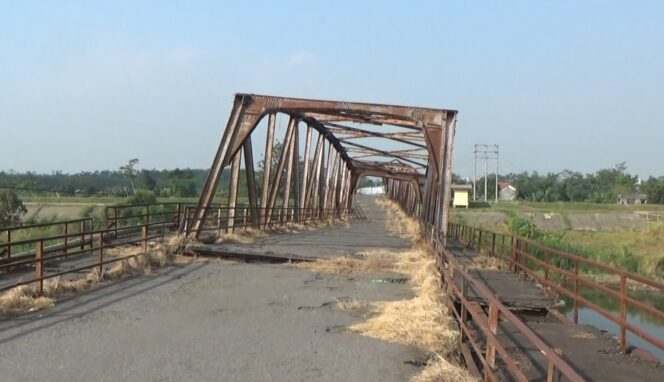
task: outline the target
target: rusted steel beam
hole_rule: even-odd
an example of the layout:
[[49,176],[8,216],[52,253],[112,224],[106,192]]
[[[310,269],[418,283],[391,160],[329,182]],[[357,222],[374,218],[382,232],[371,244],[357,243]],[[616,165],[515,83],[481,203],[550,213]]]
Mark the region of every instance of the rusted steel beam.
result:
[[309,182],[309,175],[311,142],[312,136],[312,130],[307,123],[306,127],[305,144],[305,148],[303,162],[304,163],[301,184],[299,204],[299,207],[303,208],[307,208],[307,186]]
[[339,198],[338,191],[338,186],[342,163],[339,153],[336,153],[335,158],[336,156],[335,163],[335,168],[333,171],[333,178],[331,200],[332,198],[330,208],[334,209],[337,207]]
[[299,222],[300,214],[300,206],[301,208],[300,199],[300,177],[299,154],[299,130],[297,123],[294,132],[293,149],[292,154],[293,170],[292,168],[293,176],[293,198],[295,210],[294,211],[294,220]]
[[271,186],[267,208],[267,212],[266,224],[270,223],[272,213],[275,205],[278,192],[287,158],[287,153],[292,138],[292,134],[296,121],[295,119],[291,117],[282,146],[282,149],[274,178]]
[[406,158],[396,155],[395,155],[388,151],[372,148],[371,147],[352,142],[345,142],[345,144],[357,147],[358,148],[372,151],[382,156],[396,158],[417,166],[422,167],[426,167],[426,165],[422,163]]
[[442,245],[446,245],[447,230],[449,207],[451,203],[452,164],[452,149],[456,127],[456,114],[447,116],[446,125],[441,134],[441,158],[439,176],[439,185],[438,189],[439,197],[439,201],[437,211],[439,215],[435,223],[436,228],[442,240]]
[[270,113],[268,120],[268,124],[266,136],[266,141],[264,158],[264,162],[262,186],[262,192],[260,213],[266,214],[260,220],[264,226],[267,222],[266,216],[269,215],[264,211],[267,211],[269,192],[270,177],[271,173],[272,157],[274,142],[274,137],[276,117],[275,113]]
[[195,238],[199,237],[203,223],[209,207],[213,200],[215,191],[222,173],[223,169],[228,163],[226,158],[237,129],[237,126],[240,122],[244,114],[246,97],[242,96],[236,96],[232,111],[221,141],[214,158],[211,169],[206,179],[206,182],[202,190],[200,199],[193,217],[192,227],[195,233]]
[[288,148],[285,150],[287,151],[286,158],[287,163],[286,168],[286,175],[284,187],[282,210],[284,211],[284,215],[282,217],[282,224],[289,219],[288,210],[290,198],[290,194],[292,179],[294,159],[293,160],[294,156],[297,156],[295,146],[294,144],[297,139],[297,132],[298,130],[297,121],[294,123],[294,127],[291,132],[291,139]]
[[239,180],[240,172],[241,152],[238,152],[234,157],[232,162],[231,171],[231,176],[229,185],[228,202],[228,211],[227,230],[233,231],[234,227],[235,213],[235,208],[237,203],[237,199]]
[[367,154],[362,156],[353,156],[352,159],[356,160],[365,157],[385,156],[384,153],[388,153],[392,156],[400,159],[405,158],[427,160],[429,155],[425,153],[421,153],[422,149],[408,150],[393,150],[381,152],[373,149],[357,148],[351,147],[353,148],[347,148],[347,152],[350,153]]
[[250,212],[250,216],[252,227],[257,228],[259,225],[259,219],[257,197],[255,181],[254,161],[251,136],[245,140],[243,149],[245,162],[245,169],[247,181],[247,187]]
[[306,184],[305,197],[303,207],[308,209],[312,208],[312,202],[315,202],[316,192],[318,188],[318,184],[320,177],[321,172],[320,166],[322,159],[322,150],[324,143],[324,137],[321,135],[319,135],[314,153],[314,160],[311,169],[312,175],[308,178],[310,178]]
[[[364,175],[398,179],[390,192],[409,213],[436,226],[439,232],[445,230],[449,184],[448,177],[451,171],[451,147],[456,119],[456,111],[452,110],[347,102],[275,97],[249,94],[236,94],[232,112],[194,216],[195,231],[198,236],[203,216],[209,207],[222,170],[237,154],[263,117],[269,115],[265,163],[271,162],[267,155],[273,146],[270,125],[274,126],[275,113],[285,113],[306,123],[318,132],[335,152],[331,157],[329,149],[326,164],[324,150],[319,163],[321,171],[316,188],[313,184],[316,155],[311,153],[311,132],[307,131],[304,165],[301,178],[299,174],[299,147],[297,143],[285,142],[284,149],[293,148],[288,157],[284,157],[278,182],[270,188],[272,168],[268,165],[264,174],[261,206],[273,210],[276,199],[275,190],[279,191],[284,168],[289,160],[296,206],[310,208],[309,197],[323,207],[330,206],[337,208],[348,204],[360,178]],[[426,150],[426,154],[413,150],[384,150],[374,144],[363,145],[355,143],[355,139],[365,137],[389,139]],[[390,125],[401,127],[402,132],[388,126],[372,130],[343,125],[343,121],[377,126]],[[396,160],[389,162],[368,161],[366,156],[350,158],[349,152]]]
[[331,144],[328,147],[328,156],[326,168],[325,173],[325,179],[322,183],[324,192],[323,197],[323,205],[322,210],[326,210],[329,206],[329,202],[331,190],[331,180],[333,171],[336,164],[335,161],[336,159],[335,152]]
[[[322,212],[325,207],[325,195],[327,187],[326,186],[327,173],[328,171],[326,165],[325,158],[326,160],[325,141],[321,149],[321,159],[319,164],[320,170],[320,174],[317,180],[318,185],[318,189],[316,191],[318,195],[318,212],[317,216],[320,217],[322,216]],[[331,149],[328,143],[328,154]],[[328,159],[327,165],[329,165],[329,161]]]
[[417,142],[424,142],[424,135],[420,132],[387,132],[383,133],[364,130],[332,123],[323,123],[333,134],[342,135],[347,135],[351,137],[339,138],[342,140],[357,138],[374,137],[387,139],[423,148],[427,146]]

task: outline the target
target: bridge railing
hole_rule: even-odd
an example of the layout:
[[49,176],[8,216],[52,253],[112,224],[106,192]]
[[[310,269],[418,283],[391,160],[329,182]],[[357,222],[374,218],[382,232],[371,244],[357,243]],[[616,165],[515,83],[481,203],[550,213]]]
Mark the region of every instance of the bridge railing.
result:
[[[557,293],[570,299],[573,303],[572,321],[578,324],[580,307],[584,306],[617,325],[619,332],[618,338],[622,349],[626,351],[628,344],[628,334],[637,336],[659,349],[664,350],[664,341],[648,333],[629,321],[628,313],[647,316],[664,322],[664,311],[653,303],[636,298],[629,294],[638,291],[649,291],[661,296],[664,292],[664,284],[624,270],[546,246],[531,240],[507,234],[503,234],[468,226],[450,223],[448,229],[448,237],[461,242],[468,246],[505,261],[512,271],[524,273],[542,285]],[[584,295],[584,289],[600,295],[618,305],[617,313],[604,308]],[[614,282],[596,282],[598,274],[604,279]]]
[[[118,246],[139,245],[146,251],[151,242],[157,240],[163,241],[168,233],[175,231],[184,212],[184,207],[177,202],[145,205],[119,205],[106,207],[104,214],[104,227],[95,230],[95,221],[91,218],[75,219],[48,223],[0,228],[0,234],[5,240],[0,239],[0,292],[19,286],[36,283],[39,292],[43,291],[44,280],[88,269],[98,268],[100,273],[106,265],[136,256],[134,255],[109,258],[104,258],[104,250]],[[72,261],[70,267],[61,270],[57,267],[63,260]]]
[[45,242],[45,250],[47,254],[53,251],[61,251],[66,252],[72,248],[83,245],[85,233],[93,229],[94,226],[92,218],[81,218],[52,222],[5,227],[0,228],[0,263],[6,263],[11,261],[13,257],[20,257],[28,253],[34,253],[33,248],[30,244],[24,243],[25,239],[42,236],[45,237],[60,234],[64,235],[63,237],[50,239]]
[[[503,364],[503,368],[507,370],[515,380],[524,382],[530,380],[517,365],[519,361],[514,358],[497,337],[501,334],[500,322],[509,322],[539,351],[548,359],[547,380],[553,380],[561,375],[571,381],[585,381],[569,363],[565,361],[557,350],[551,347],[502,303],[501,299],[494,293],[480,280],[469,272],[445,247],[440,237],[435,234],[430,225],[425,231],[425,236],[432,245],[436,254],[437,265],[440,271],[443,285],[449,295],[460,303],[460,308],[450,307],[460,325],[462,343],[468,343],[482,366],[485,380],[495,381],[500,379],[497,373],[499,359]],[[472,301],[468,298],[470,288],[481,298],[488,301],[489,308],[487,313],[478,303]],[[469,325],[470,318],[478,326],[479,332]]]
[[[251,228],[268,230],[295,224],[305,225],[328,220],[332,221],[340,219],[355,218],[362,217],[353,209],[341,209],[331,208],[327,209],[286,207],[270,209],[243,205],[234,207],[220,206],[209,207],[201,225],[201,231],[215,231],[219,236],[223,233],[233,233],[239,230],[247,230]],[[196,207],[185,207],[182,223],[184,226],[181,230],[187,235],[192,234],[192,229],[200,219],[196,219],[194,214]]]

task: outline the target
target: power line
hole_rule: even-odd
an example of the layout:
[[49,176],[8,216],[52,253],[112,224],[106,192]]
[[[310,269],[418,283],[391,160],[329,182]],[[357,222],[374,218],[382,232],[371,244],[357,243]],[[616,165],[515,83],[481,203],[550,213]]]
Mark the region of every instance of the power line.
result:
[[474,169],[473,192],[473,200],[477,201],[477,163],[478,159],[484,159],[484,202],[488,201],[488,164],[489,160],[495,160],[496,169],[495,172],[495,202],[498,202],[498,183],[499,161],[499,147],[496,143],[491,145],[485,144],[474,144]]

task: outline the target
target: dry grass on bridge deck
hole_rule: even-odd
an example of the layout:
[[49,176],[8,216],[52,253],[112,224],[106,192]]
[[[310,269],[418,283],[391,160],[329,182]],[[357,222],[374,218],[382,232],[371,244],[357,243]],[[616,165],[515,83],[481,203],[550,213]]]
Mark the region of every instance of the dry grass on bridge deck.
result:
[[[468,380],[468,375],[454,362],[456,347],[454,324],[442,309],[435,315],[426,314],[421,305],[436,303],[428,298],[418,298],[418,292],[409,282],[409,277],[390,268],[359,272],[351,270],[335,273],[309,268],[303,269],[287,264],[248,263],[224,260],[198,259],[188,264],[175,264],[154,270],[152,274],[130,278],[120,282],[102,282],[84,293],[58,300],[54,307],[21,316],[0,318],[0,368],[3,380],[42,381],[98,380],[113,381],[139,380],[260,381],[276,380],[327,381],[402,381],[414,378],[419,381],[440,380],[425,366],[433,354],[417,344],[424,338],[403,333],[404,323],[393,318],[407,317],[410,325],[418,325],[407,313],[416,313],[437,323],[417,326],[427,329],[427,340],[437,346],[440,355],[451,355],[452,361],[434,363],[451,380]],[[250,245],[285,253],[296,252],[304,256],[327,257],[332,261],[366,250],[383,249],[395,255],[411,249],[411,241],[389,232],[385,213],[370,199],[363,201],[369,220],[337,225],[328,229],[262,237]],[[391,309],[398,311],[389,318],[384,312]],[[441,340],[451,341],[446,348]]]

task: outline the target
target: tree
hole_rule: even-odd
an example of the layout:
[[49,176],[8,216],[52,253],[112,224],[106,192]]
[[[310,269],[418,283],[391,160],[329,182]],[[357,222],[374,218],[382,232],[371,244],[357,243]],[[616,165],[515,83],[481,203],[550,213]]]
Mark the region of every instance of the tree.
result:
[[21,217],[27,213],[27,210],[23,203],[14,191],[5,191],[0,194],[0,227],[17,225],[21,222]]
[[141,182],[145,188],[146,189],[151,191],[155,191],[157,184],[156,180],[151,176],[150,171],[143,169],[141,172]]
[[121,172],[124,176],[128,177],[130,181],[132,189],[132,193],[136,194],[135,193],[134,180],[137,174],[137,170],[135,168],[139,161],[138,159],[134,158],[135,159],[130,159],[126,165],[122,166],[119,168]]

